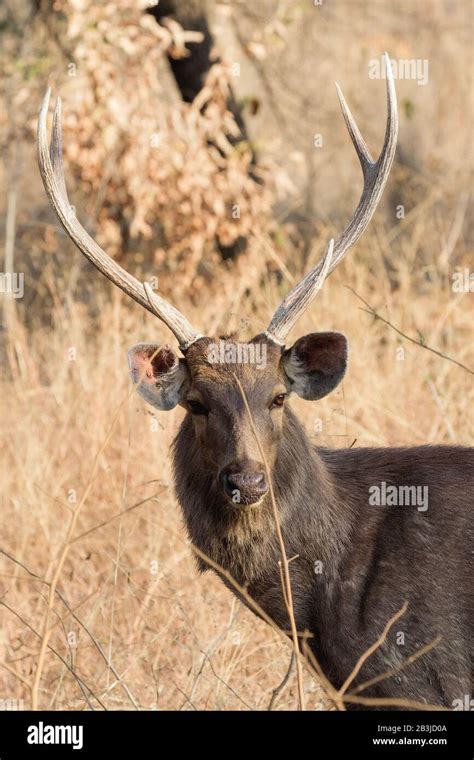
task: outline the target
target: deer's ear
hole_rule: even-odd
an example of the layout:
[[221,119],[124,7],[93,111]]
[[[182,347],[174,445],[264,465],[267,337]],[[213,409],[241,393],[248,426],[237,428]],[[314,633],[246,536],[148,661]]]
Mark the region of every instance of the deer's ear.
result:
[[314,400],[322,398],[335,388],[344,376],[347,365],[347,340],[343,334],[331,332],[311,333],[301,338],[289,349],[284,352],[282,359],[283,368],[286,376],[288,390],[296,393],[306,400]]
[[131,348],[128,353],[128,362],[132,381],[136,387],[138,393],[151,405],[162,410],[169,410],[173,408],[183,400],[189,379],[189,373],[185,359],[179,358],[169,346],[160,346],[156,344],[148,344],[142,343]]

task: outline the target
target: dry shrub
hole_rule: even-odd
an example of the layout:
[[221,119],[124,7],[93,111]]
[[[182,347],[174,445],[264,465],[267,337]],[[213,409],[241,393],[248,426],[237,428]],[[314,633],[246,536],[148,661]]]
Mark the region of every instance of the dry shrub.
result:
[[[165,29],[144,13],[149,2],[120,0],[101,6],[91,2],[56,2],[67,19],[66,45],[74,54],[67,71],[73,74],[65,89],[65,158],[77,183],[94,203],[98,241],[113,255],[149,274],[160,274],[160,289],[178,294],[199,291],[204,281],[212,280],[222,261],[216,245],[229,246],[252,231],[264,230],[268,223],[271,198],[269,191],[250,176],[251,151],[244,144],[233,147],[228,138],[239,135],[234,120],[226,108],[231,74],[225,65],[216,62],[211,68],[198,98],[190,106],[166,95],[159,75],[164,49],[174,56],[187,56],[186,43],[201,38],[199,33],[183,31],[175,22]],[[169,75],[164,84],[169,88]]]
[[[51,279],[62,279],[64,289],[87,301],[91,293],[89,271],[58,230],[37,179],[33,150],[38,108],[48,80],[54,94],[63,98],[63,136],[66,177],[70,198],[82,223],[108,252],[141,278],[155,277],[153,284],[163,292],[190,299],[222,290],[221,274],[229,272],[234,278],[233,294],[241,296],[260,275],[268,257],[253,255],[252,236],[268,239],[272,226],[272,183],[268,161],[252,165],[252,149],[244,140],[231,145],[238,130],[226,103],[231,81],[231,70],[223,63],[216,62],[209,71],[201,93],[193,104],[183,104],[174,84],[165,55],[187,56],[186,44],[201,38],[200,33],[182,30],[175,22],[163,27],[144,11],[149,2],[122,0],[97,4],[89,0],[55,0],[53,7],[29,19],[29,37],[10,30],[0,56],[5,75],[0,80],[0,142],[5,149],[0,174],[7,187],[20,186],[15,264],[18,270],[27,272],[30,283],[24,298],[25,319],[54,319],[53,292],[43,276],[46,265]],[[248,248],[234,260],[223,261],[222,250],[244,239]],[[23,172],[35,181],[23,183]]]

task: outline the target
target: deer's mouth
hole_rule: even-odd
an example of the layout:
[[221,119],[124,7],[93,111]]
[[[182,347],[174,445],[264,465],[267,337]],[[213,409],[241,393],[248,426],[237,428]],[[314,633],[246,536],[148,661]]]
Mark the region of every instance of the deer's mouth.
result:
[[237,509],[244,509],[253,507],[257,507],[264,501],[265,495],[259,496],[261,497],[240,496],[240,500],[234,499],[225,494],[225,497],[227,504]]

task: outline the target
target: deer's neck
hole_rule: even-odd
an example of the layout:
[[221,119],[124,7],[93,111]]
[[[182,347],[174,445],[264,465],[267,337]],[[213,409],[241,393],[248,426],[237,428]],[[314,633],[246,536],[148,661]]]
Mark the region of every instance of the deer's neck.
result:
[[[266,577],[270,568],[278,573],[278,559],[281,554],[276,532],[273,508],[269,495],[258,505],[242,509],[228,504],[215,485],[215,477],[208,470],[203,461],[190,419],[185,418],[174,444],[174,472],[176,489],[190,539],[199,552],[197,559],[200,570],[209,568],[201,555],[205,555],[229,573],[242,585],[252,584]],[[341,504],[338,498],[334,480],[323,460],[307,437],[302,426],[290,410],[286,410],[282,440],[272,475],[275,497],[288,557],[297,554],[312,565],[318,561],[335,565],[347,541],[350,525],[347,505]]]

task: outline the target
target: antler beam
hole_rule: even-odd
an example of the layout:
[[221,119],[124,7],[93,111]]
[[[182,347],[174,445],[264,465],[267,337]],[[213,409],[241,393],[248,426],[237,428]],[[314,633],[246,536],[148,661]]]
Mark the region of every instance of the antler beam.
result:
[[285,339],[290,330],[323,285],[326,278],[339,264],[367,227],[377,207],[390,172],[396,148],[398,129],[398,118],[396,94],[389,56],[385,53],[385,61],[387,88],[387,120],[384,144],[379,158],[374,162],[340,89],[336,83],[338,96],[345,121],[361,165],[364,183],[361,198],[352,218],[341,236],[334,245],[332,240],[325,256],[289,293],[276,311],[265,333],[270,339],[279,344],[284,345]]
[[86,231],[78,221],[68,199],[65,181],[62,154],[61,99],[57,98],[53,119],[51,142],[49,147],[46,122],[51,90],[48,88],[41,107],[38,123],[37,144],[38,162],[44,186],[51,203],[62,225],[71,239],[91,263],[112,282],[138,303],[163,321],[176,337],[182,350],[185,350],[201,336],[178,310],[129,273],[107,254]]

